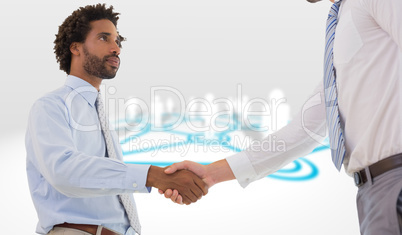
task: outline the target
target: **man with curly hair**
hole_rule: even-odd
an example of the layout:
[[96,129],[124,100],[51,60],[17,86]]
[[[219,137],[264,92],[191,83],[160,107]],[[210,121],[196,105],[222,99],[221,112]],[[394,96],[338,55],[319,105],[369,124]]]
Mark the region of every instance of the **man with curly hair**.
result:
[[164,173],[162,168],[146,165],[125,164],[122,159],[122,154],[116,133],[108,128],[107,119],[104,114],[101,96],[99,90],[102,80],[114,78],[120,66],[121,43],[124,39],[117,30],[118,13],[113,12],[113,7],[106,8],[104,4],[82,7],[72,13],[62,24],[56,37],[54,50],[61,69],[68,75],[64,86],[48,94],[36,101],[31,110],[26,134],[27,172],[31,196],[39,218],[36,232],[40,234],[123,234],[132,235],[141,232],[132,192],[149,192],[151,187],[163,190],[170,188],[178,189],[185,199],[183,203],[188,204],[196,201],[207,193],[206,184],[192,172],[181,171],[171,176]]

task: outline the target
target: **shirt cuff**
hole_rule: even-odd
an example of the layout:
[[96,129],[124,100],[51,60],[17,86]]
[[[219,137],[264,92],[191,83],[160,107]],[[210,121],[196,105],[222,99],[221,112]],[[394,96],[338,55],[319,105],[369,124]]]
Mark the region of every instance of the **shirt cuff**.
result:
[[128,168],[127,173],[126,184],[127,188],[134,190],[134,193],[147,193],[151,192],[151,187],[146,187],[146,182],[150,165],[134,164],[126,164]]
[[253,166],[248,157],[246,152],[244,151],[239,153],[238,153],[226,158],[227,161],[239,184],[244,188],[247,186],[256,179],[257,179],[257,175]]

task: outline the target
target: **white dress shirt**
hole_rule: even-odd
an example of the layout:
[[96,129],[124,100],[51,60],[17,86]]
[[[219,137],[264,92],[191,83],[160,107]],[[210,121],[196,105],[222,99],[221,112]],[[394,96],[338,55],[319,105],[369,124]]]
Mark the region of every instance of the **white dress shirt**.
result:
[[[402,152],[402,13],[402,0],[343,0],[340,10],[334,45],[334,64],[337,75],[338,101],[342,124],[344,128],[346,147],[346,153],[344,164],[346,172],[350,174],[390,156]],[[286,143],[286,151],[260,151],[254,147],[226,159],[239,182],[244,188],[251,182],[273,173],[292,161],[307,154],[320,144],[325,137],[323,129],[326,125],[323,97],[323,87],[322,82],[314,91],[309,99],[294,118],[290,124],[273,134],[277,138],[266,138],[267,141],[282,140]]]

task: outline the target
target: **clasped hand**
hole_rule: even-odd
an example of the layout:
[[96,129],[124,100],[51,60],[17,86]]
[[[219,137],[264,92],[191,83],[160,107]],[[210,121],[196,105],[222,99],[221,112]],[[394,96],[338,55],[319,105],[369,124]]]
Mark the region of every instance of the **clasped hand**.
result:
[[[172,174],[180,170],[188,170],[192,172],[202,179],[202,180],[206,185],[208,189],[217,183],[233,179],[235,178],[234,174],[229,166],[227,161],[225,159],[214,162],[208,165],[202,165],[194,162],[188,161],[179,162],[172,165],[166,168],[164,172],[167,174]],[[183,204],[184,200],[183,196],[180,191],[174,188],[170,188],[166,190],[159,190],[159,193],[164,194],[165,198],[170,198],[174,202],[179,204]]]
[[180,204],[184,204],[188,205],[195,202],[208,193],[208,187],[206,183],[195,174],[192,172],[184,169],[176,170],[170,174],[167,174],[163,171],[166,169],[154,166],[151,166],[149,170],[148,175],[146,186],[158,188],[159,190],[164,192],[170,189],[173,189],[177,191],[177,194],[180,194]]
[[[177,185],[167,184],[162,187],[156,187],[159,189],[159,193],[164,194],[165,198],[170,198],[174,202],[180,204],[188,204],[195,202],[208,192],[208,189],[217,183],[234,179],[236,179],[228,163],[225,159],[223,159],[207,165],[203,165],[189,161],[185,161],[173,164],[165,169],[159,168],[163,170],[161,173],[168,177],[174,177],[176,174],[181,174],[186,173],[189,177],[185,185],[176,182]],[[178,175],[176,180],[180,180]]]

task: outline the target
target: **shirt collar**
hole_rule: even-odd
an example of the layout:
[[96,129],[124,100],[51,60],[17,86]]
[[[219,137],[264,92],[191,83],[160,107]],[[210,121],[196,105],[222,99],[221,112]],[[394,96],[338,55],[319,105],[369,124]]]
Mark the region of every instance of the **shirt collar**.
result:
[[98,94],[98,90],[89,83],[86,81],[82,79],[72,75],[68,75],[66,80],[65,85],[71,88],[83,97],[88,103],[90,105],[95,108],[95,102],[97,98]]

